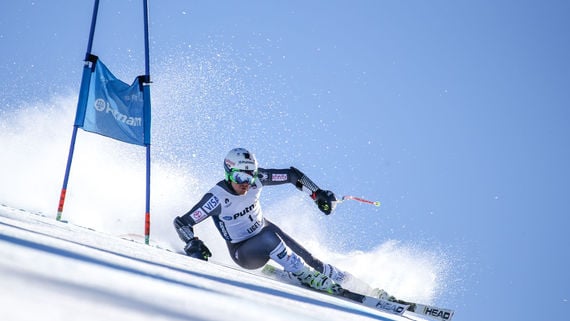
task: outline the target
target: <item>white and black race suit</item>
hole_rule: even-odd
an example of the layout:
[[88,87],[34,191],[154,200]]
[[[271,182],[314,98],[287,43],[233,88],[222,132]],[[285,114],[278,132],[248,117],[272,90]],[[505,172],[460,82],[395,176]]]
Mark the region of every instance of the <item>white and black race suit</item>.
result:
[[269,259],[269,253],[277,247],[281,241],[303,259],[307,264],[320,271],[324,264],[314,257],[302,246],[285,233],[278,227],[263,216],[259,200],[262,188],[265,186],[285,184],[285,183],[298,184],[300,171],[293,169],[268,169],[258,168],[258,177],[245,195],[236,194],[228,181],[222,180],[209,190],[193,208],[180,218],[187,224],[192,226],[203,221],[211,216],[217,229],[226,241],[232,259],[239,265],[248,269],[255,269],[263,266]]

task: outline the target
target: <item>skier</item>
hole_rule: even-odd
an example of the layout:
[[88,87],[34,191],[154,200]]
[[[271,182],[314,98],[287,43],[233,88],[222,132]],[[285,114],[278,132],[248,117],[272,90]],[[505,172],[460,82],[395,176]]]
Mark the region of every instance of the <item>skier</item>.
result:
[[206,244],[195,235],[192,227],[211,216],[221,236],[226,240],[230,255],[234,262],[245,269],[255,269],[263,267],[271,258],[303,283],[313,288],[331,293],[342,284],[348,274],[329,264],[324,263],[315,257],[302,246],[273,223],[263,216],[259,200],[262,188],[266,186],[290,183],[296,186],[299,190],[307,192],[324,214],[328,215],[334,210],[337,199],[331,191],[321,189],[303,173],[294,167],[286,169],[269,169],[259,168],[255,155],[243,148],[235,148],[228,153],[224,160],[225,179],[220,181],[205,194],[200,201],[185,214],[174,219],[174,226],[180,238],[186,244],[184,248],[186,255],[206,261],[212,255]]

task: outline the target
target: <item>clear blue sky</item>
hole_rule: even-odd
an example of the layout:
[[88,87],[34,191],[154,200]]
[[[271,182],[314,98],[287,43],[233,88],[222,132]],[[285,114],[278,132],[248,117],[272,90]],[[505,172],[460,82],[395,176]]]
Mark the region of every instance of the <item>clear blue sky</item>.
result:
[[[566,1],[249,1],[225,2],[151,1],[151,69],[156,157],[173,154],[182,159],[193,154],[219,167],[219,152],[241,144],[255,151],[267,167],[297,165],[322,186],[339,192],[382,200],[381,210],[352,206],[353,216],[345,216],[338,224],[362,249],[375,245],[378,239],[395,239],[441,247],[450,253],[458,282],[451,285],[457,297],[445,297],[458,311],[457,320],[562,320],[570,307],[569,227],[570,137],[570,3]],[[21,101],[44,101],[55,95],[75,93],[78,89],[91,18],[92,1],[1,1],[0,5],[0,112],[15,109]],[[128,82],[144,71],[142,39],[141,1],[101,1],[100,18],[93,49],[120,78]],[[174,120],[183,120],[184,128],[171,125]],[[182,137],[193,131],[192,143]]]

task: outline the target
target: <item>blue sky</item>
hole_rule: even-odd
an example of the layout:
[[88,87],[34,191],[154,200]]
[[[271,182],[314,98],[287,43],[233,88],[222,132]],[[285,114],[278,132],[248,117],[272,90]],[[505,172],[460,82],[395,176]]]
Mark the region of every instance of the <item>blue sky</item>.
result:
[[[452,293],[441,297],[458,311],[457,320],[504,319],[562,319],[570,304],[569,250],[569,158],[570,44],[570,5],[565,1],[293,1],[274,3],[259,1],[217,3],[174,1],[150,2],[151,67],[153,106],[154,157],[201,170],[196,175],[208,183],[216,181],[224,152],[239,145],[252,149],[265,167],[298,166],[320,185],[341,194],[353,194],[383,201],[380,209],[350,203],[342,204],[332,220],[323,219],[331,236],[348,249],[369,249],[384,240],[393,239],[443,251],[452,269],[448,288]],[[29,103],[47,101],[57,95],[76,96],[88,38],[92,1],[1,1],[0,8],[0,110],[2,117]],[[93,50],[117,76],[128,82],[144,72],[141,5],[138,1],[102,1]],[[296,193],[293,189],[280,189],[269,198]],[[73,123],[58,123],[67,138]]]

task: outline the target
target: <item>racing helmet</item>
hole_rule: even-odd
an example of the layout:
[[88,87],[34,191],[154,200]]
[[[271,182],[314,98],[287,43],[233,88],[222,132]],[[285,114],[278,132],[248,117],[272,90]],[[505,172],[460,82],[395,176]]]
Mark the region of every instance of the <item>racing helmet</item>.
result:
[[226,180],[239,184],[248,183],[253,186],[257,177],[258,164],[254,154],[250,153],[247,149],[241,148],[234,148],[228,152],[224,160],[224,168],[226,176]]

